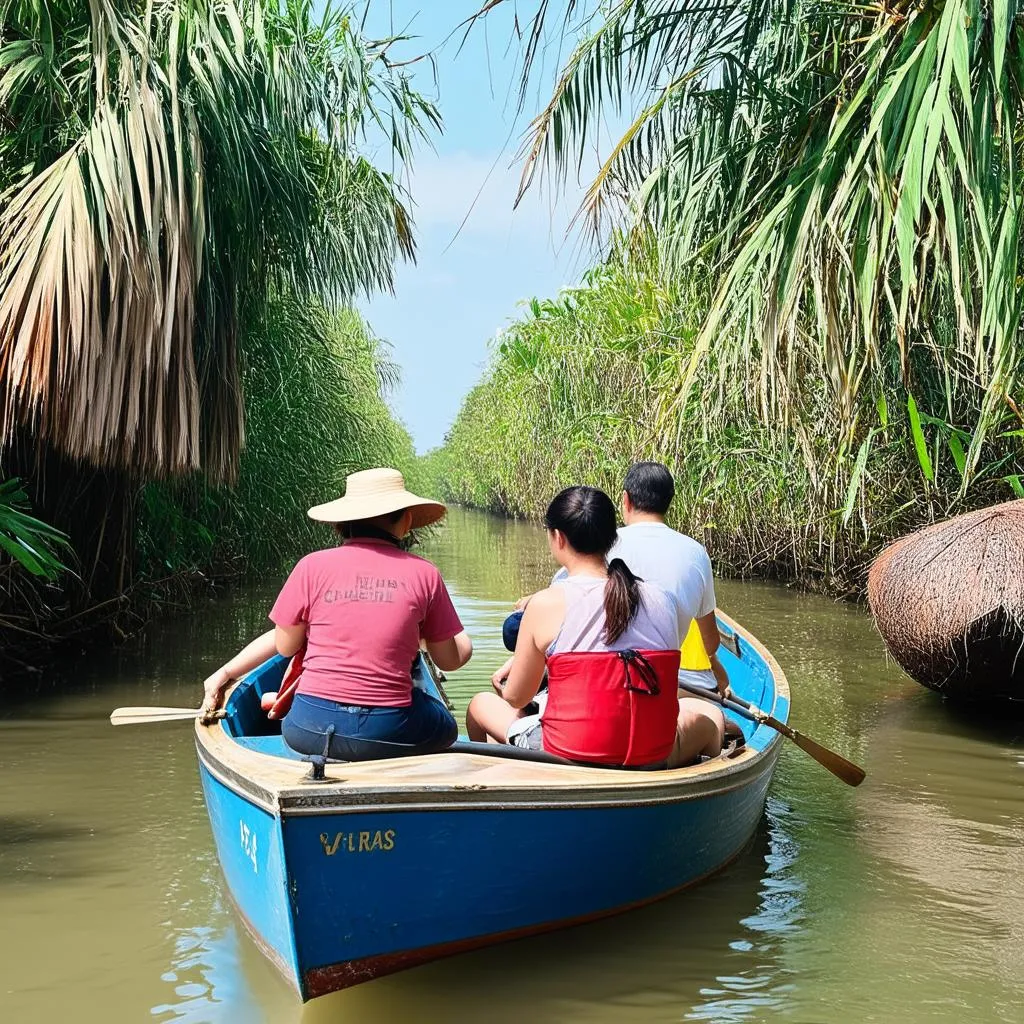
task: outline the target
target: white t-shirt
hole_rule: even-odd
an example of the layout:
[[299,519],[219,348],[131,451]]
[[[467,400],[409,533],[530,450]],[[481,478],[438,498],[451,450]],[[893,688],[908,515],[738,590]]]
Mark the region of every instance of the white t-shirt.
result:
[[641,522],[619,528],[617,541],[608,555],[608,560],[620,557],[636,576],[665,590],[675,598],[680,617],[681,634],[685,636],[691,620],[712,613],[716,606],[711,561],[706,549],[697,541],[672,529],[663,523]]
[[[678,610],[681,636],[686,636],[691,620],[714,612],[716,605],[711,561],[706,549],[697,541],[672,529],[663,523],[642,522],[619,528],[617,541],[608,554],[608,561],[616,557],[621,558],[632,572],[641,579],[660,588],[673,596]],[[560,568],[551,583],[566,578],[566,570]]]

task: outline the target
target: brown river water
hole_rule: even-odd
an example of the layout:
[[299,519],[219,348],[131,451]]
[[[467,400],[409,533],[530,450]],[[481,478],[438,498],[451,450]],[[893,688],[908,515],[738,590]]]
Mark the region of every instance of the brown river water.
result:
[[[27,698],[0,711],[0,1022],[184,1022],[191,1024],[329,1024],[364,1021],[610,1022],[614,1021],[823,1022],[1023,1021],[1024,1007],[1024,722],[959,718],[887,660],[864,610],[762,584],[720,583],[718,603],[768,645],[787,672],[794,696],[793,724],[868,768],[868,780],[850,791],[791,745],[779,762],[762,825],[745,853],[711,881],[653,906],[603,922],[465,955],[376,981],[303,1006],[247,937],[227,902],[200,791],[190,723],[112,728],[106,718],[119,705],[198,705],[202,677],[259,630],[280,581],[276,576],[151,625],[144,637],[125,648],[41,673]],[[498,627],[512,600],[543,582],[552,571],[540,529],[455,509],[446,528],[423,548],[441,567],[477,648],[471,666],[450,678],[449,693],[461,710],[503,657]]]

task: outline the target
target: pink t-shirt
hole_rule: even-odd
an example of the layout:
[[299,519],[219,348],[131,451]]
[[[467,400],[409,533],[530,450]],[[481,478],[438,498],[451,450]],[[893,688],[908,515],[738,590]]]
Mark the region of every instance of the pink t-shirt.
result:
[[440,573],[432,563],[381,540],[357,539],[301,558],[287,580],[270,613],[270,620],[283,627],[307,623],[307,647],[297,692],[349,704],[386,707],[407,706],[411,701],[411,668],[422,638],[429,643],[451,639],[463,629]]

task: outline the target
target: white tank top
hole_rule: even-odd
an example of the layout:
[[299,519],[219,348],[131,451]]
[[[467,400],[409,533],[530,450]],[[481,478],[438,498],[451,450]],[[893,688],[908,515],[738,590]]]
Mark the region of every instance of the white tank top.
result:
[[679,618],[674,599],[662,589],[652,584],[640,582],[641,603],[636,615],[621,636],[611,646],[604,643],[605,614],[603,604],[606,578],[576,575],[557,581],[554,585],[564,589],[566,612],[560,631],[547,650],[548,655],[563,652],[604,652],[630,649],[643,650],[675,650],[681,646]]

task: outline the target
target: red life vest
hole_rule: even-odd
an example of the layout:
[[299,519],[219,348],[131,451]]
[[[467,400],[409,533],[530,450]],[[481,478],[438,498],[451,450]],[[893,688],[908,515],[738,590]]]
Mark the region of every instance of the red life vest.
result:
[[569,652],[554,654],[547,661],[549,676],[548,699],[543,715],[542,741],[545,751],[577,761],[624,766],[654,765],[667,759],[675,742],[678,713],[679,649],[659,651]]

